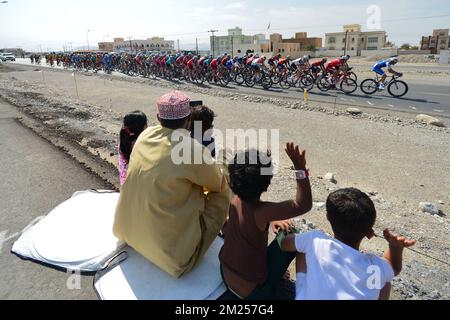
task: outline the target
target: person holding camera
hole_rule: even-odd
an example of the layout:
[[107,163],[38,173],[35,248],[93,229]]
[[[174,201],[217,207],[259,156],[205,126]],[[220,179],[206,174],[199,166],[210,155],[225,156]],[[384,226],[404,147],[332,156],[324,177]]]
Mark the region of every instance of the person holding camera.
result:
[[[158,118],[160,125],[148,128],[138,138],[131,153],[127,178],[122,188],[116,210],[113,232],[116,237],[129,245],[154,264],[172,276],[178,278],[195,268],[221,230],[226,220],[231,198],[231,193],[228,183],[229,178],[227,168],[213,160],[209,151],[199,142],[191,138],[189,131],[191,114],[190,98],[181,92],[175,91],[161,97],[158,101]],[[174,157],[178,155],[181,144],[187,143],[193,152],[187,152],[189,160],[180,162]],[[202,152],[203,159],[200,164],[194,160],[197,151]],[[172,139],[175,135],[183,139]]]

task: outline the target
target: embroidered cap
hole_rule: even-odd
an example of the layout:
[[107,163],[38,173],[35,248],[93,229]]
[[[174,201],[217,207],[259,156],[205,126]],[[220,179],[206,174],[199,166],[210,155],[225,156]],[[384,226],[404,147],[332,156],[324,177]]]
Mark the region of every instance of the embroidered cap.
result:
[[157,104],[159,116],[161,119],[170,120],[176,120],[185,118],[191,114],[190,105],[190,98],[182,92],[178,91],[173,91],[159,98]]

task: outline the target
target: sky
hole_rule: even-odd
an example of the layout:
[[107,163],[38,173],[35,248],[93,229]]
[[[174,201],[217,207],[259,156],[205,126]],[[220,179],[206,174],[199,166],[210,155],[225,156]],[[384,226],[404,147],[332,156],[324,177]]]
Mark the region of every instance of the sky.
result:
[[8,0],[7,4],[0,4],[0,48],[21,47],[31,51],[43,49],[62,50],[64,46],[78,47],[96,44],[102,41],[112,41],[113,37],[144,39],[154,36],[162,36],[170,40],[179,40],[181,49],[192,49],[197,38],[201,49],[209,48],[209,30],[220,30],[215,35],[225,35],[228,29],[238,26],[243,29],[244,34],[269,33],[280,33],[286,38],[292,37],[295,32],[308,32],[308,35],[325,38],[325,32],[341,32],[343,24],[359,23],[363,25],[363,30],[368,30],[367,21],[375,16],[374,12],[367,14],[368,7],[375,4],[379,9],[381,20],[379,27],[388,33],[388,40],[398,45],[405,43],[418,45],[422,35],[428,35],[436,28],[450,28],[450,0],[370,0],[344,0],[298,1],[288,0],[276,1],[252,0],[246,1],[186,0],[182,1],[166,0],[76,0]]

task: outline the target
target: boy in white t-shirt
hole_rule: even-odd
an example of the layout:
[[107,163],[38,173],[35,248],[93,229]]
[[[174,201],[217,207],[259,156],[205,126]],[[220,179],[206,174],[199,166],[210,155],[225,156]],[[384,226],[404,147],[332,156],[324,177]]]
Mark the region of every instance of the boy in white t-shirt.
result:
[[326,202],[327,216],[333,230],[334,238],[328,236],[321,231],[316,231],[294,235],[287,237],[282,244],[282,250],[292,252],[298,252],[296,262],[297,273],[296,290],[296,300],[366,300],[389,299],[391,287],[390,283],[394,277],[400,273],[402,266],[402,258],[403,248],[415,245],[415,240],[407,240],[405,237],[394,235],[388,230],[383,231],[389,246],[382,259],[376,255],[359,252],[359,246],[365,237],[371,239],[374,235],[373,227],[376,219],[376,211],[373,203],[367,195],[359,190],[353,188],[337,190],[330,194]]

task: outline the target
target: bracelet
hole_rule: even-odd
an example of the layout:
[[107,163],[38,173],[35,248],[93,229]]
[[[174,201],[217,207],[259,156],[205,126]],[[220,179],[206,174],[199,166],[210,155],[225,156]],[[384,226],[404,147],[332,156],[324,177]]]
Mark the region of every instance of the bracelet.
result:
[[294,173],[296,179],[299,180],[303,180],[308,179],[310,175],[309,170],[295,170]]

